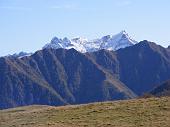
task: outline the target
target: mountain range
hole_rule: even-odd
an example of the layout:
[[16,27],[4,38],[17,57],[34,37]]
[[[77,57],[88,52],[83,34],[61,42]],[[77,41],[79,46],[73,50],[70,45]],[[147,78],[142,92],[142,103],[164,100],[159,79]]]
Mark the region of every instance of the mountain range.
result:
[[[94,102],[114,100],[135,98],[154,89],[157,85],[166,80],[170,79],[170,49],[162,47],[154,43],[145,40],[141,42],[129,45],[118,49],[114,48],[105,48],[91,49],[87,48],[81,52],[76,49],[69,47],[68,48],[62,47],[63,48],[57,47],[58,48],[47,46],[53,43],[53,41],[45,46],[42,50],[36,51],[34,54],[20,58],[16,57],[1,57],[0,60],[0,106],[1,109],[33,104],[56,105],[78,104]],[[108,37],[107,41],[109,46],[113,37]],[[122,33],[122,38],[126,37]],[[123,43],[123,39],[119,43],[119,44]]]
[[74,38],[70,40],[67,38],[60,39],[56,37],[53,38],[50,43],[46,44],[43,48],[51,48],[56,49],[60,48],[69,49],[73,48],[78,51],[83,53],[88,52],[92,52],[97,51],[103,49],[109,50],[113,50],[113,51],[117,50],[121,48],[123,48],[134,45],[134,44],[138,43],[138,42],[134,40],[130,37],[124,30],[119,33],[115,35],[112,36],[110,35],[103,36],[102,38],[98,39],[96,39],[88,41],[88,39],[79,37],[75,38]]
[[[115,51],[119,49],[131,46],[137,44],[138,42],[131,38],[125,30],[123,30],[119,33],[114,35],[107,35],[102,37],[98,39],[89,40],[85,38],[80,37],[72,38],[74,39],[69,39],[66,37],[62,39],[57,37],[53,37],[53,38],[50,43],[44,44],[46,45],[41,48],[43,49],[51,49],[49,48],[56,49],[61,48],[65,49],[69,49],[73,48],[78,51],[83,53],[87,52],[91,52],[98,51],[104,49],[112,51]],[[14,57],[21,58],[25,56],[29,56],[33,54],[34,53],[29,53],[22,51],[21,52],[10,55],[7,56],[10,57]]]

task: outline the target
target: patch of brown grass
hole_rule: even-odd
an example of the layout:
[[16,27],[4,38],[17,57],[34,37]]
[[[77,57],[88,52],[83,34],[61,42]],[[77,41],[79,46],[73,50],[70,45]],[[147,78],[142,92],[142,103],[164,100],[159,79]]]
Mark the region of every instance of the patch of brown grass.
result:
[[141,99],[121,101],[110,102],[100,103],[94,103],[85,105],[65,106],[60,107],[42,106],[33,106],[21,107],[13,109],[4,110],[0,111],[0,127],[57,127],[138,127],[136,126],[143,127],[169,127],[170,123],[170,97],[164,97],[160,98],[153,98]]

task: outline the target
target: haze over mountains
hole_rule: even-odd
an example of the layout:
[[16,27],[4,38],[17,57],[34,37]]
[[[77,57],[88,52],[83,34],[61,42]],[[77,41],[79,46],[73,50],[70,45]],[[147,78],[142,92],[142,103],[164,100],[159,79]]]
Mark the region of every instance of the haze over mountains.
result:
[[[160,83],[166,80],[170,79],[170,49],[162,47],[152,42],[144,41],[138,43],[129,38],[124,31],[116,36],[106,36],[95,42],[75,42],[75,40],[68,41],[67,39],[54,39],[42,49],[29,56],[21,57],[1,57],[0,60],[0,102],[0,109],[24,105],[39,104],[56,105],[77,104],[102,101],[134,98],[152,90]],[[76,44],[81,45],[79,49],[76,49]],[[115,38],[119,41],[113,41]],[[91,46],[89,49],[88,44]]]

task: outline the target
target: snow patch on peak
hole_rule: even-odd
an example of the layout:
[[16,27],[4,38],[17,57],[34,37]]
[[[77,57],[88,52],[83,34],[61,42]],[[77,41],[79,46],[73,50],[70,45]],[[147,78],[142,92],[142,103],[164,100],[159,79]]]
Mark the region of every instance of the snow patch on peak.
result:
[[123,30],[118,34],[127,35],[128,37],[128,33],[124,30]]
[[119,41],[123,40],[127,40],[131,43],[135,44],[138,43],[138,42],[132,39],[124,29],[123,31],[122,31],[119,33],[113,36],[112,38],[113,38],[117,40],[121,40]]
[[134,45],[134,44],[138,43],[138,42],[132,39],[125,30],[124,30],[119,33],[115,35],[112,36],[110,35],[103,36],[103,37],[99,39],[95,39],[91,41],[88,41],[88,39],[79,37],[74,38],[70,40],[67,38],[60,39],[56,37],[55,37],[50,41],[52,42],[47,44],[42,48],[53,48],[55,49],[60,48],[69,49],[73,48],[78,51],[81,52],[91,52],[101,50],[101,49],[112,50],[114,51],[119,49]]
[[62,40],[56,37],[54,37],[51,41],[51,43],[55,44],[63,42],[62,41]]

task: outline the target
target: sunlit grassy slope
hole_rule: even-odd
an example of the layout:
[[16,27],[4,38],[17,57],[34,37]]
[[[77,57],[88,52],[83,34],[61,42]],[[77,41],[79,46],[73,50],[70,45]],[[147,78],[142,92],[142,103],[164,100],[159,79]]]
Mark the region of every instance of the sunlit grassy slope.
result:
[[13,109],[4,110],[0,111],[0,127],[143,127],[170,127],[170,97],[164,97],[160,98],[153,98],[141,99],[121,101],[112,102],[98,103],[89,104],[85,105],[65,106],[60,107],[40,106],[33,106],[21,107]]

